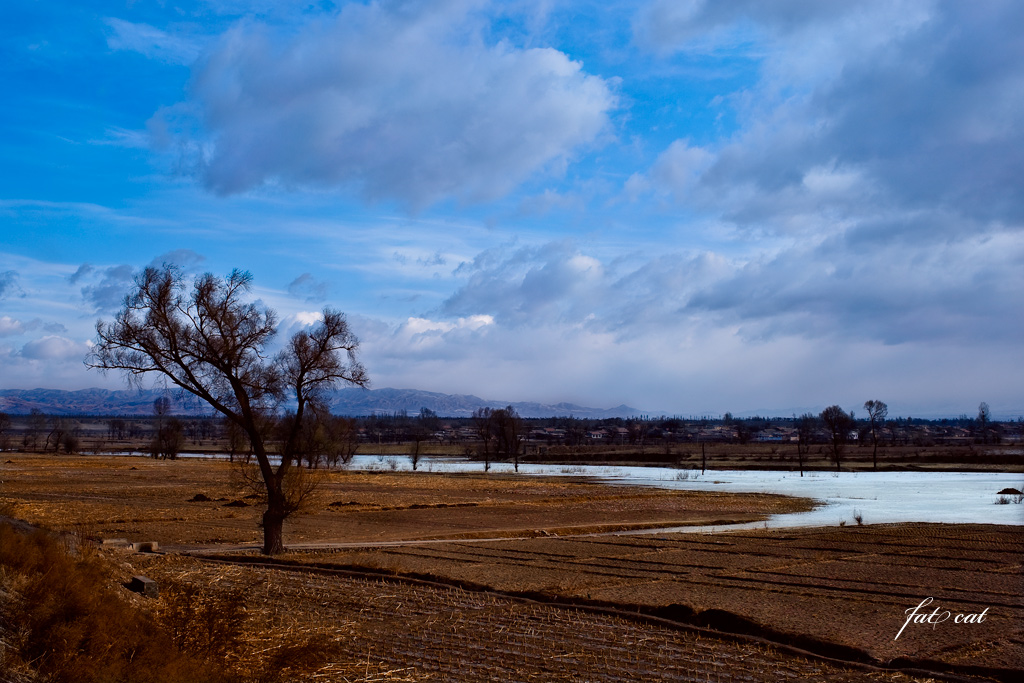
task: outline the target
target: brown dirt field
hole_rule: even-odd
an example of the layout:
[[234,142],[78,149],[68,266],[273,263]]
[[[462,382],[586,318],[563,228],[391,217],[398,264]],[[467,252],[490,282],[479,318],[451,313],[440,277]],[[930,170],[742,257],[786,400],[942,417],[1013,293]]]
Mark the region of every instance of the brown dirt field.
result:
[[[180,578],[215,589],[245,584],[249,596],[248,657],[266,657],[278,647],[268,634],[281,631],[330,643],[331,664],[293,680],[415,680],[652,680],[665,671],[671,680],[805,680],[861,680],[867,673],[738,648],[734,643],[587,611],[586,606],[615,606],[847,656],[862,655],[882,662],[904,658],[970,673],[972,666],[1005,672],[1024,669],[1024,539],[1019,528],[988,525],[905,525],[697,534],[551,537],[539,534],[755,519],[770,513],[804,508],[808,502],[774,496],[656,491],[572,481],[505,476],[335,472],[327,475],[313,512],[286,524],[285,539],[294,551],[286,562],[372,569],[491,589],[500,595],[250,567],[228,567],[177,556],[122,555],[135,566],[161,580]],[[224,507],[239,498],[227,462],[7,454],[10,462],[0,464],[0,502],[9,514],[47,527],[75,531],[91,537],[158,541],[163,548],[225,550],[259,542],[259,507]],[[984,623],[912,625],[894,642],[907,610],[927,597],[953,614],[988,611]],[[574,604],[583,611],[520,602],[522,595]],[[508,675],[487,676],[475,661]],[[327,551],[323,544],[362,544]],[[200,492],[214,501],[186,502]],[[407,542],[396,547],[373,546],[382,541]],[[885,680],[899,680],[900,674],[877,674]]]
[[[307,514],[292,517],[285,525],[285,542],[293,548],[308,544],[399,541],[438,538],[529,536],[544,532],[561,534],[734,521],[756,521],[778,512],[808,509],[812,502],[782,496],[661,491],[636,487],[613,487],[570,479],[543,479],[505,475],[324,471],[320,489]],[[13,506],[12,515],[49,528],[75,531],[90,537],[154,541],[171,548],[261,545],[259,501],[246,500],[232,465],[222,461],[189,459],[166,461],[137,457],[68,456],[10,454],[0,466],[0,500]],[[188,502],[198,494],[211,498],[210,502]],[[252,504],[245,507],[226,506],[239,501]]]
[[[212,565],[187,557],[132,555],[123,573],[144,573],[166,586],[172,581],[202,587],[206,596],[244,588],[246,617],[242,637],[248,648],[228,661],[238,672],[273,670],[289,681],[345,682],[404,681],[573,681],[599,683],[637,681],[764,682],[812,680],[833,683],[864,681],[925,682],[931,679],[890,672],[880,672],[793,655],[767,644],[712,637],[708,634],[642,622],[621,616],[554,606],[450,587],[426,586],[394,581],[286,571],[256,567]],[[160,610],[162,601],[136,600]]]
[[[515,594],[536,594],[587,604],[616,605],[733,631],[748,632],[824,652],[839,652],[835,646],[861,651],[881,663],[900,658],[938,662],[954,666],[1024,669],[1024,536],[1017,527],[974,525],[880,525],[848,528],[752,531],[727,533],[520,539],[508,541],[372,548],[290,556],[296,561],[338,566],[375,567],[398,573],[430,576]],[[906,619],[905,611],[931,596],[933,605],[954,614],[987,612],[984,623],[910,624],[898,640],[893,640]]]

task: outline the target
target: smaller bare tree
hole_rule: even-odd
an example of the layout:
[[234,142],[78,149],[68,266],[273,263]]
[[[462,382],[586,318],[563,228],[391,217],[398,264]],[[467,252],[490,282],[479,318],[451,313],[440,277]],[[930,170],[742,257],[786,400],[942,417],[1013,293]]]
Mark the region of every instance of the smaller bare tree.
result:
[[340,465],[347,466],[351,463],[359,444],[359,429],[356,420],[351,418],[332,416],[327,425],[330,436],[330,449],[328,453],[328,463],[332,466]]
[[484,459],[484,471],[488,472],[490,468],[490,462],[495,441],[492,424],[492,418],[493,410],[488,407],[481,407],[473,412],[472,417],[474,429],[480,442],[479,455]]
[[820,418],[831,438],[831,449],[837,472],[841,467],[841,458],[844,446],[847,442],[850,430],[855,426],[855,420],[852,413],[846,413],[839,405],[834,405],[827,408],[820,414]]
[[982,402],[979,404],[977,420],[978,429],[982,443],[988,444],[989,440],[989,433],[991,418],[989,406],[986,402]]
[[803,476],[805,459],[809,454],[811,443],[818,429],[819,423],[818,417],[810,413],[805,413],[800,418],[797,424],[798,438],[797,448],[798,450],[798,461],[801,477]]
[[22,438],[22,444],[25,450],[35,450],[38,446],[39,437],[46,429],[47,424],[46,417],[38,408],[32,408],[29,415],[26,428],[23,433]]
[[10,448],[10,436],[12,421],[9,415],[5,412],[0,412],[0,451],[7,450]]
[[523,423],[517,411],[509,404],[506,408],[495,410],[491,416],[491,425],[497,446],[498,452],[514,463],[514,471],[518,472],[520,452],[524,434]]
[[412,449],[410,453],[410,460],[413,471],[416,471],[423,454],[423,444],[432,438],[433,433],[436,429],[437,419],[436,413],[426,407],[422,407],[418,417],[411,419],[408,425],[408,436],[412,443]]
[[873,444],[873,469],[877,470],[878,437],[888,415],[888,409],[886,403],[876,400],[869,400],[864,403],[864,407],[867,412]]
[[174,417],[170,417],[160,422],[150,444],[150,454],[152,458],[169,459],[176,459],[184,445],[184,427],[180,420]]

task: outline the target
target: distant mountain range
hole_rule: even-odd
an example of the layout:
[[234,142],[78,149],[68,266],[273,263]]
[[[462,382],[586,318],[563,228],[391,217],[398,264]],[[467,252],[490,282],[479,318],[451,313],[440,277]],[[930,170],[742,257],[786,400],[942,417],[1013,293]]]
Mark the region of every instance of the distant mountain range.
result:
[[[410,415],[418,414],[421,408],[427,408],[442,417],[468,417],[480,407],[500,408],[511,404],[521,416],[533,418],[571,415],[579,418],[598,419],[640,415],[643,411],[624,405],[608,409],[592,408],[569,403],[512,402],[488,400],[471,395],[454,395],[423,391],[386,388],[371,390],[350,387],[335,391],[329,402],[333,414],[356,416],[384,413],[389,414],[405,411]],[[12,414],[27,414],[36,409],[46,414],[129,415],[152,415],[154,400],[165,393],[160,390],[110,390],[94,388],[75,391],[42,389],[24,390],[0,390],[0,411]],[[212,409],[197,400],[177,400],[180,392],[170,391],[169,396],[175,404],[171,412],[178,414],[210,414]]]

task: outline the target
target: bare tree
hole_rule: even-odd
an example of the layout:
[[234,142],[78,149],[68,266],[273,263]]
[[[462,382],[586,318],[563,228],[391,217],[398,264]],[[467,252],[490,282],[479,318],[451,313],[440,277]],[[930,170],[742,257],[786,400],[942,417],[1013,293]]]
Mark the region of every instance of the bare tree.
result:
[[423,454],[423,443],[431,439],[438,426],[438,419],[435,412],[425,407],[421,407],[419,415],[409,421],[407,433],[409,438],[413,443],[410,455],[410,461],[413,471],[416,471]]
[[229,456],[229,461],[233,463],[236,455],[242,456],[242,452],[245,451],[244,457],[247,462],[251,456],[251,452],[249,443],[245,433],[237,423],[225,417],[223,420],[226,442],[226,446]]
[[842,451],[847,441],[849,432],[856,425],[852,413],[846,413],[839,405],[834,405],[827,408],[820,414],[820,418],[824,424],[830,435],[832,452],[837,471],[840,470]]
[[480,448],[480,454],[484,461],[484,471],[488,472],[490,468],[490,462],[495,440],[492,424],[492,418],[493,410],[488,407],[481,407],[473,412],[472,417],[474,429],[481,443]]
[[346,466],[351,463],[359,444],[359,429],[356,419],[336,416],[332,416],[326,423],[330,437],[329,448],[327,455],[328,465],[335,466],[339,464]]
[[805,413],[799,419],[797,424],[798,438],[798,462],[802,478],[804,471],[804,459],[809,453],[811,443],[818,428],[819,422],[818,417],[810,413]]
[[989,425],[991,421],[990,409],[986,402],[980,402],[978,410],[977,423],[982,442],[987,444],[989,440]]
[[22,444],[25,450],[35,450],[38,446],[39,435],[46,430],[47,421],[45,415],[37,408],[31,408],[26,427],[22,436]]
[[497,446],[497,451],[513,462],[515,471],[518,472],[519,458],[524,435],[523,422],[516,410],[509,404],[506,408],[495,410],[491,416],[491,426]]
[[9,415],[5,412],[0,412],[0,451],[8,450],[10,446],[10,434],[12,421]]
[[877,469],[878,436],[884,424],[888,414],[887,404],[881,401],[875,400],[869,400],[864,403],[864,407],[867,412],[873,444],[873,469]]
[[64,444],[65,438],[70,428],[70,423],[66,418],[59,416],[51,416],[49,420],[49,431],[46,438],[43,449],[45,451],[52,447],[55,453],[60,451]]
[[162,395],[155,399],[153,403],[153,412],[156,419],[156,429],[150,444],[150,454],[152,458],[176,459],[184,443],[183,428],[181,423],[177,418],[164,419],[171,412],[172,402],[168,396]]
[[150,443],[150,454],[152,458],[171,459],[176,459],[184,445],[184,427],[180,420],[173,416],[165,420],[161,419]]
[[[289,496],[288,482],[301,478],[292,475],[301,429],[312,408],[322,404],[326,391],[340,381],[366,387],[369,378],[354,356],[359,342],[349,330],[343,313],[325,308],[322,320],[310,330],[297,332],[274,359],[268,358],[268,347],[276,332],[276,314],[263,306],[244,301],[253,281],[250,274],[236,270],[223,280],[208,273],[189,283],[178,268],[168,265],[143,270],[112,323],[97,322],[97,342],[85,363],[92,368],[123,371],[128,379],[139,384],[146,375],[157,374],[204,401],[240,427],[249,440],[266,496],[266,509],[263,515],[264,554],[283,552],[283,523],[305,496]],[[291,428],[281,441],[279,465],[272,465],[265,425],[275,420],[281,406],[287,403],[294,412]]]

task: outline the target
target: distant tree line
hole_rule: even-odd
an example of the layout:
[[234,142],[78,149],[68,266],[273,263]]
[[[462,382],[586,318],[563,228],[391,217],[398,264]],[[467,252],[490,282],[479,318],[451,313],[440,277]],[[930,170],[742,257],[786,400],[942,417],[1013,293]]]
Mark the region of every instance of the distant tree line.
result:
[[[794,444],[805,456],[811,446],[827,446],[833,459],[852,443],[871,448],[876,462],[878,449],[888,446],[921,446],[962,443],[995,444],[1024,439],[1024,417],[1013,421],[993,421],[987,403],[982,403],[975,418],[964,414],[955,418],[931,419],[889,416],[886,403],[874,399],[864,403],[864,418],[835,404],[821,412],[783,417],[734,417],[730,412],[720,417],[685,417],[675,416],[589,419],[570,416],[523,418],[510,406],[499,409],[481,407],[470,417],[444,417],[425,407],[412,414],[402,410],[359,417],[345,417],[324,413],[304,426],[294,446],[303,464],[312,467],[348,463],[359,444],[411,444],[411,456],[419,460],[427,444],[475,443],[468,452],[484,459],[512,461],[526,443],[573,447],[601,445],[650,449],[668,444],[781,442]],[[153,417],[123,416],[118,417],[47,415],[35,409],[28,415],[10,415],[0,412],[0,449],[77,453],[85,440],[95,450],[118,448],[118,444],[143,442],[209,448],[216,444],[232,457],[246,457],[249,443],[233,422],[217,417],[169,414],[165,406],[155,407]],[[286,419],[266,432],[272,451],[290,429]],[[174,457],[173,447],[156,451],[157,457]],[[101,423],[104,429],[84,429],[83,425]]]

